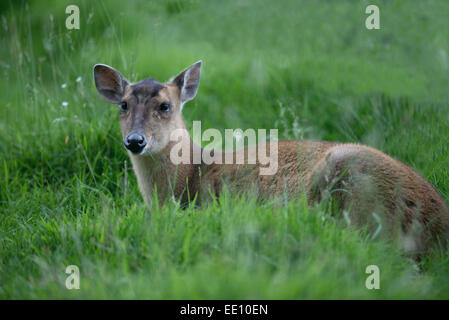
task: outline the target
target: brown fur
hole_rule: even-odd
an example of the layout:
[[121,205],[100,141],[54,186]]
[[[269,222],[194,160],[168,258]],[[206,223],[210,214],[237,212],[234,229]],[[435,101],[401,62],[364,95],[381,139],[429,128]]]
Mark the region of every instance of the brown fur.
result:
[[[445,246],[449,235],[449,211],[443,199],[433,187],[410,167],[373,148],[357,144],[343,144],[331,142],[297,141],[279,141],[278,171],[275,175],[259,175],[260,164],[193,164],[193,150],[197,147],[186,133],[181,139],[182,143],[190,146],[190,164],[173,165],[168,156],[175,142],[170,142],[168,137],[173,130],[186,128],[181,112],[186,86],[195,95],[199,79],[198,63],[184,71],[171,82],[163,84],[148,79],[137,84],[129,84],[117,71],[101,66],[95,69],[97,88],[108,101],[118,103],[113,97],[121,94],[109,95],[110,86],[120,90],[120,83],[124,84],[120,100],[132,105],[132,111],[121,115],[120,120],[123,138],[135,130],[143,131],[148,141],[154,140],[154,149],[150,156],[129,153],[142,195],[150,207],[155,187],[157,188],[158,200],[162,203],[170,199],[179,199],[184,205],[197,196],[199,201],[203,201],[212,193],[219,196],[225,182],[230,183],[236,192],[254,190],[261,197],[287,195],[291,198],[305,193],[310,204],[333,198],[339,210],[345,214],[348,223],[357,227],[366,226],[373,232],[380,227],[377,217],[381,220],[382,234],[397,242],[411,256],[418,258],[439,242]],[[162,115],[157,113],[157,105],[168,100],[172,106],[171,113]],[[234,160],[239,152],[255,152],[254,146],[233,153]],[[187,92],[187,101],[193,97],[191,92]]]

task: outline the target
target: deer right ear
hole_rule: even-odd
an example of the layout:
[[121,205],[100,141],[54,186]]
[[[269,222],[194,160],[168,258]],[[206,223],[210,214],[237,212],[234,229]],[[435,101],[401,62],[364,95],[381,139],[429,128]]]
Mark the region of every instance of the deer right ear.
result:
[[202,61],[200,60],[189,67],[183,71],[172,80],[172,84],[173,83],[180,89],[181,101],[182,104],[194,98],[197,92],[199,84]]
[[111,67],[103,64],[96,64],[94,67],[94,78],[96,87],[101,96],[107,101],[114,104],[121,103],[125,88],[128,82],[118,71]]

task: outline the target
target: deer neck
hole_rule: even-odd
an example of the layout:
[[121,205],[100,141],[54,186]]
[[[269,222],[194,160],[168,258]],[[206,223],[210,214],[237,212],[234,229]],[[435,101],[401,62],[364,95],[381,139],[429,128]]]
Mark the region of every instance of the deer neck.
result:
[[[155,191],[156,192],[159,203],[163,203],[168,200],[180,199],[182,203],[187,203],[189,199],[193,199],[199,188],[199,171],[200,164],[193,164],[193,154],[194,150],[202,149],[193,142],[186,129],[184,136],[177,142],[170,142],[162,152],[155,154],[142,156],[133,154],[129,152],[129,154],[138,183],[140,191],[149,208],[151,206]],[[170,153],[173,147],[177,143],[180,148],[189,152],[189,161],[186,163],[174,164],[170,157]]]

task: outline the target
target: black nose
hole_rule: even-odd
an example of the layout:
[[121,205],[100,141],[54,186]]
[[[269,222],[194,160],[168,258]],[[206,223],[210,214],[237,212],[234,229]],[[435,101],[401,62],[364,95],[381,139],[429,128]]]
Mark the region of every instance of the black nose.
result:
[[139,153],[143,150],[147,143],[145,137],[139,134],[135,133],[132,133],[134,134],[130,134],[125,140],[124,143],[126,148],[132,152],[135,153]]

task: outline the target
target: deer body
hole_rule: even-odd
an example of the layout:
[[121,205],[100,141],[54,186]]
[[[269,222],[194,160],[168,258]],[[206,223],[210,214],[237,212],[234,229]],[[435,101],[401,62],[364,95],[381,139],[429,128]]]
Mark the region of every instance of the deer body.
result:
[[[348,223],[355,226],[365,226],[374,231],[382,224],[382,234],[397,242],[410,255],[417,258],[438,243],[445,246],[449,236],[449,210],[443,199],[431,185],[410,167],[373,148],[357,144],[344,144],[332,142],[298,141],[279,141],[278,171],[273,175],[259,175],[261,163],[243,164],[194,163],[194,152],[203,150],[190,138],[181,114],[183,105],[196,95],[199,81],[201,62],[186,69],[171,81],[164,85],[150,78],[132,85],[113,68],[103,65],[96,65],[94,69],[95,81],[98,91],[107,101],[121,105],[121,130],[143,198],[150,207],[156,187],[159,203],[176,198],[184,204],[197,197],[200,202],[211,193],[218,195],[226,182],[236,191],[254,191],[259,198],[282,196],[295,197],[305,193],[310,204],[333,198],[338,209],[343,212]],[[187,163],[174,164],[170,157],[175,144],[188,147]],[[234,160],[241,152],[245,158],[256,149],[252,146],[231,153]],[[170,140],[170,134],[177,129],[183,132],[177,142]],[[219,158],[225,159],[225,152],[214,151]]]

